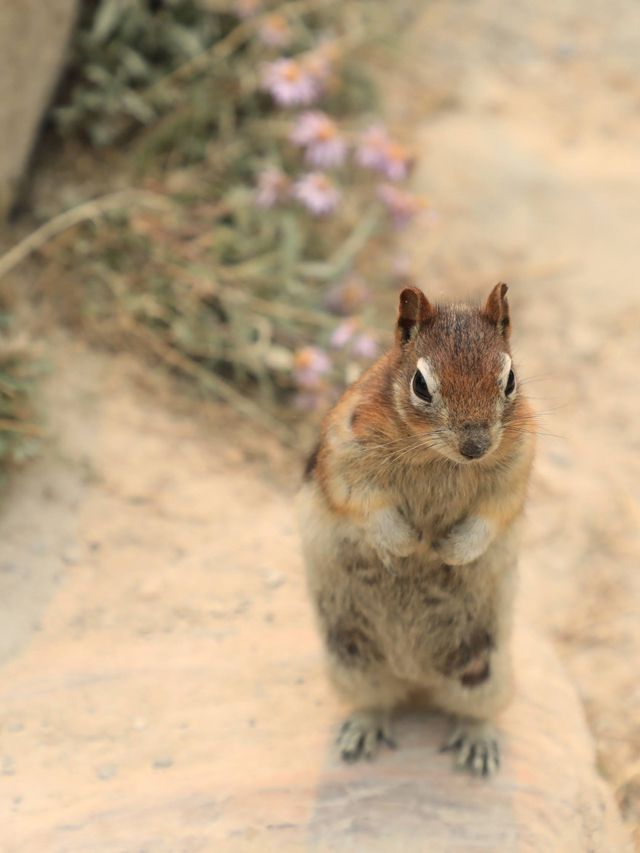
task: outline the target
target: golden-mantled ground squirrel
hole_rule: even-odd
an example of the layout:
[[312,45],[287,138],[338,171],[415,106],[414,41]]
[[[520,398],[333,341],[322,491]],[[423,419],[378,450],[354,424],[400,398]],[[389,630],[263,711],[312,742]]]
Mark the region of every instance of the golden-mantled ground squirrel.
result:
[[354,708],[337,739],[344,760],[373,756],[381,742],[392,745],[389,723],[392,710],[406,703],[425,702],[452,715],[456,725],[445,747],[455,751],[457,765],[478,774],[491,774],[499,765],[498,743],[490,720],[509,702],[512,689],[509,642],[517,542],[517,523],[523,509],[535,443],[532,411],[519,390],[509,348],[510,319],[505,284],[496,285],[482,308],[465,305],[432,305],[418,288],[408,287],[401,292],[394,346],[348,389],[324,421],[319,445],[309,460],[300,499],[302,537],[310,590],[326,649],[331,681]]

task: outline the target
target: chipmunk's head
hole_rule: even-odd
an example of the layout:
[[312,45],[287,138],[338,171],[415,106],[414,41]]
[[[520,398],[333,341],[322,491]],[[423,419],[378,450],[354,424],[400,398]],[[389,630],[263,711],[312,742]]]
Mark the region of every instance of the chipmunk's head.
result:
[[459,305],[433,306],[418,288],[408,287],[401,292],[396,334],[396,355],[393,388],[395,406],[399,416],[415,435],[424,436],[424,445],[457,463],[467,463],[485,458],[499,446],[514,411],[517,394],[517,384],[509,348],[510,323],[506,284],[497,284],[481,308]]

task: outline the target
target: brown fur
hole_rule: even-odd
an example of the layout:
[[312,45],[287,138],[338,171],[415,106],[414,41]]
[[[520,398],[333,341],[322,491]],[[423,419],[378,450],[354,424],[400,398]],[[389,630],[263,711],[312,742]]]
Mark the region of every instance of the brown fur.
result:
[[[389,710],[413,694],[426,694],[432,703],[454,714],[486,720],[503,707],[510,695],[509,631],[516,547],[516,522],[522,510],[533,452],[532,413],[518,388],[511,397],[505,390],[510,363],[510,322],[505,285],[496,286],[481,309],[460,305],[432,306],[416,287],[401,293],[395,345],[350,387],[327,417],[301,494],[302,530],[310,590],[316,605],[334,684],[362,711]],[[429,403],[413,391],[417,367],[428,373]],[[470,462],[464,454],[467,447],[489,451]],[[353,726],[349,756],[353,757]]]

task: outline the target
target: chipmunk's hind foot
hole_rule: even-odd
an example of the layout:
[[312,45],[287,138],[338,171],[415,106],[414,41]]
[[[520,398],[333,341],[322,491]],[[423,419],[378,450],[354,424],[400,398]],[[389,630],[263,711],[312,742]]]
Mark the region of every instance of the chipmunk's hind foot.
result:
[[390,748],[394,749],[396,745],[391,735],[389,715],[385,712],[375,711],[361,711],[353,714],[345,721],[338,735],[337,742],[340,755],[343,760],[350,763],[362,758],[370,760],[374,758],[381,744],[384,744]]
[[470,771],[473,775],[487,777],[493,775],[498,771],[500,764],[500,750],[496,734],[492,726],[486,722],[469,721],[463,722],[459,721],[456,725],[449,739],[442,747],[442,751],[451,751],[455,753],[455,765],[457,769]]

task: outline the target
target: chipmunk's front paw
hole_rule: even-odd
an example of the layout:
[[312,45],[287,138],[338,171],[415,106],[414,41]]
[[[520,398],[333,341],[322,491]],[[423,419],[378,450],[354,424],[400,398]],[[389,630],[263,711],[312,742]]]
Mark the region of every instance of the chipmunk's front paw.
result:
[[351,763],[363,757],[370,760],[375,756],[380,745],[384,743],[391,748],[396,748],[391,735],[388,713],[376,711],[361,711],[355,713],[346,720],[339,733],[337,743],[341,758],[345,761]]
[[473,562],[485,552],[491,541],[492,532],[488,522],[478,517],[471,517],[453,526],[447,534],[434,544],[434,549],[443,562],[449,565],[462,565]]
[[403,558],[411,555],[419,546],[421,539],[418,533],[394,507],[378,511],[369,518],[369,534],[370,540],[385,565],[391,566],[397,557]]
[[470,721],[458,723],[449,739],[442,748],[442,751],[455,751],[455,764],[458,769],[470,771],[475,776],[490,776],[496,773],[500,765],[500,751],[496,734],[492,726],[485,722]]

